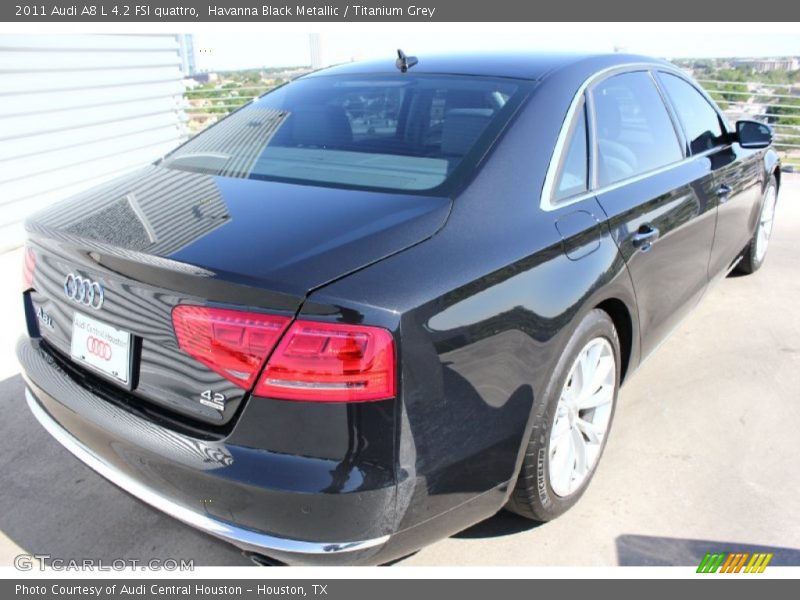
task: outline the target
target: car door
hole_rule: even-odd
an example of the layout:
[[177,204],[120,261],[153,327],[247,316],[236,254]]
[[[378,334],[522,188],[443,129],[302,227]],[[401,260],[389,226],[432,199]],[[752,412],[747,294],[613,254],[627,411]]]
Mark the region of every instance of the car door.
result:
[[645,69],[612,75],[592,85],[589,90],[594,134],[593,155],[595,194],[607,216],[609,228],[626,262],[633,282],[639,313],[642,356],[649,354],[697,302],[707,287],[708,264],[715,228],[715,205],[696,193],[693,186],[708,170],[706,165],[687,156],[683,136],[671,115],[651,73]]
[[710,278],[726,273],[733,260],[747,244],[753,233],[753,215],[760,198],[760,168],[754,152],[745,150],[733,143],[725,121],[704,94],[688,81],[677,74],[658,72],[657,77],[666,94],[683,129],[690,153],[706,167],[707,173],[693,184],[696,194],[706,199],[709,205],[717,207],[717,220],[713,245],[708,269]]

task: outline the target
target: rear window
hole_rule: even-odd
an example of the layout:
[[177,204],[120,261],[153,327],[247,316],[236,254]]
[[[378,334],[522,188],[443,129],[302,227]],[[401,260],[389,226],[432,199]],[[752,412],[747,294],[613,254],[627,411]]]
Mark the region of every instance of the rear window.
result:
[[527,82],[470,77],[399,74],[395,76],[319,76],[304,78],[272,91],[198,135],[166,157],[161,166],[230,177],[388,190],[420,192],[438,190],[467,173],[481,157],[522,100]]

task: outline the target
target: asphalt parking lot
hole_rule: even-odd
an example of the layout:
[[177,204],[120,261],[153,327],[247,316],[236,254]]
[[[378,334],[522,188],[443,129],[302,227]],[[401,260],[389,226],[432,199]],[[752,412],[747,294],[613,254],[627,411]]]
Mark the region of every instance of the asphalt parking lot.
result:
[[[697,309],[623,388],[608,446],[592,485],[577,506],[559,520],[538,526],[505,512],[395,564],[399,565],[692,565],[708,551],[775,551],[774,564],[800,564],[800,317],[800,175],[785,174],[773,236],[765,266],[754,276],[728,278],[709,290]],[[21,260],[19,251],[0,256],[0,272],[10,284],[0,292],[0,309],[7,323],[0,354],[0,455],[0,564],[7,566],[20,551],[67,559],[88,558],[111,559],[193,558],[196,565],[250,565],[236,549],[181,524],[136,501],[77,461],[38,425],[27,409],[12,347],[22,326],[18,287]]]

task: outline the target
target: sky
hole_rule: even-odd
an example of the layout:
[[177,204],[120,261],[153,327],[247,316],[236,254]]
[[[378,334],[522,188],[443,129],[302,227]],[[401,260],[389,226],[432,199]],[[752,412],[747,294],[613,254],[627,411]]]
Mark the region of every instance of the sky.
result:
[[610,52],[616,49],[666,58],[699,57],[754,57],[800,55],[800,24],[672,23],[479,23],[371,24],[350,23],[346,24],[290,24],[279,27],[273,25],[224,31],[204,29],[183,31],[193,34],[198,69],[212,71],[264,67],[310,65],[309,33],[319,33],[322,41],[322,60],[325,65],[389,55],[393,56],[397,47],[412,55],[422,55],[426,53],[512,49]]

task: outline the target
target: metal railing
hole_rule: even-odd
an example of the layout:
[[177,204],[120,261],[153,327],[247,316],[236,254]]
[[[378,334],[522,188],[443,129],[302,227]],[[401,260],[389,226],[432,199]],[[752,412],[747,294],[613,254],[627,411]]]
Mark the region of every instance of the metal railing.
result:
[[[708,79],[698,79],[699,83],[713,96],[732,123],[741,118],[752,119],[768,123],[774,130],[775,146],[787,162],[800,165],[800,84],[778,84],[749,81],[732,81]],[[275,86],[265,82],[257,85],[235,86],[222,84],[215,89],[187,89],[184,95],[184,110],[187,118],[189,131],[194,134]]]
[[237,86],[222,84],[214,89],[205,88],[193,89],[187,89],[184,93],[184,107],[189,133],[195,134],[214,123],[234,110],[251,101],[267,91],[274,88],[275,84],[265,82],[261,84]]
[[697,80],[717,102],[732,122],[738,119],[753,119],[769,124],[774,130],[775,148],[783,155],[785,163],[800,164],[800,84],[779,84],[748,81],[736,81],[705,79]]

